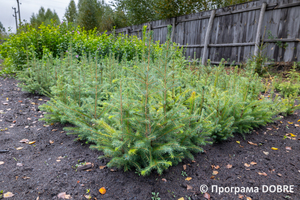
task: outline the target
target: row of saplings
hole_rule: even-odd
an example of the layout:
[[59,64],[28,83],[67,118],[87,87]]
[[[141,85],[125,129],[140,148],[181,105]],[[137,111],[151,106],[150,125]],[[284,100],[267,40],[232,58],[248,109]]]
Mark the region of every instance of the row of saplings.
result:
[[[34,59],[27,63],[27,68],[18,73],[18,77],[26,91],[38,92],[52,98],[39,108],[48,113],[43,120],[49,123],[60,121],[72,123],[77,126],[65,129],[70,133],[77,134],[79,139],[89,142],[92,148],[105,152],[103,157],[110,157],[108,167],[124,168],[125,171],[132,169],[136,170],[143,175],[148,175],[154,170],[160,174],[169,167],[176,164],[186,158],[193,159],[193,153],[202,151],[202,146],[233,137],[233,132],[247,133],[255,127],[261,126],[273,121],[278,114],[290,114],[298,107],[293,105],[296,97],[281,98],[274,95],[273,88],[263,84],[262,80],[255,72],[255,62],[249,62],[244,70],[236,68],[228,72],[223,65],[217,66],[204,66],[186,62],[180,50],[168,41],[158,49],[145,37],[141,56],[128,60],[113,56],[100,57],[88,55],[77,58],[70,52],[62,58],[53,58],[50,53],[39,60]],[[264,97],[263,92],[269,92]]]

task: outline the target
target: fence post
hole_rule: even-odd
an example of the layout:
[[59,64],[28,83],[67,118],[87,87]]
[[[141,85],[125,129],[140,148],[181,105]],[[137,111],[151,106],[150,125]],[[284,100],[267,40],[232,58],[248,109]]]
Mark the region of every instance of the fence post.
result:
[[262,6],[259,18],[259,20],[258,24],[256,37],[255,44],[254,56],[256,56],[257,57],[259,53],[260,39],[261,36],[262,24],[265,12],[267,4],[265,3],[263,3]]
[[202,65],[205,65],[207,59],[208,51],[208,46],[211,36],[210,38],[211,32],[211,31],[215,15],[216,11],[217,10],[213,10],[212,9],[211,14],[208,25],[205,37],[205,41],[204,46],[202,60]]
[[173,18],[172,21],[172,31],[171,38],[171,42],[174,42],[175,31],[176,23],[176,18]]
[[128,36],[129,34],[129,29],[127,27],[126,30],[125,34]]

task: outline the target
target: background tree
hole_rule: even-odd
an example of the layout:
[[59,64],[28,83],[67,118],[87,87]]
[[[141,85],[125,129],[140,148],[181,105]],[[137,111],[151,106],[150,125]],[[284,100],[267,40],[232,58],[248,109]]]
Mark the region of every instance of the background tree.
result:
[[65,15],[64,16],[66,19],[68,23],[74,23],[74,24],[76,23],[77,15],[77,10],[76,5],[74,1],[75,0],[71,0],[67,8],[66,9]]
[[50,24],[52,20],[56,24],[58,24],[60,21],[58,16],[54,9],[53,13],[48,7],[46,13],[44,7],[41,7],[36,16],[34,13],[33,13],[30,19],[30,23],[33,27],[38,28],[43,22],[46,25]]
[[129,26],[128,20],[126,15],[123,10],[119,7],[118,8],[114,10],[112,7],[107,4],[106,4],[104,5],[103,6],[103,12],[100,24],[100,31],[111,30],[115,28],[119,28]]
[[0,20],[0,34],[6,33],[5,32],[5,28]]
[[116,0],[113,5],[113,8],[114,6],[116,10],[122,10],[125,14],[126,12],[127,22],[130,24],[139,24],[159,19],[157,15],[157,12],[155,12],[154,5],[156,1],[157,0]]
[[99,22],[102,14],[101,3],[100,3],[96,0],[80,0],[78,6],[79,9],[78,14],[78,23],[81,27],[85,27],[86,30],[90,30],[95,28],[99,29]]
[[218,8],[240,3],[245,3],[251,0],[115,0],[115,3],[112,5],[117,9],[121,10],[126,14],[127,21],[130,25],[139,24],[147,22],[161,19],[165,19],[178,16],[190,14],[207,10]]

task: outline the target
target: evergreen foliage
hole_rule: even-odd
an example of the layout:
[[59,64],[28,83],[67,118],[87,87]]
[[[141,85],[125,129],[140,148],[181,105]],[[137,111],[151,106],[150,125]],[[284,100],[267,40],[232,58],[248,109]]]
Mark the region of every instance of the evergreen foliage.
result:
[[36,15],[33,13],[30,19],[30,22],[33,27],[37,29],[41,26],[40,25],[44,23],[46,25],[51,24],[52,22],[52,20],[55,24],[59,24],[60,21],[58,16],[54,9],[53,13],[49,8],[45,11],[44,7],[41,7],[37,14]]
[[[245,70],[236,69],[228,72],[222,63],[218,67],[198,65],[194,63],[188,66],[183,56],[178,56],[178,49],[169,40],[159,48],[151,40],[151,34],[146,34],[146,27],[142,41],[141,57],[137,56],[129,61],[123,57],[121,61],[112,54],[103,57],[81,56],[79,60],[70,52],[64,57],[60,59],[53,59],[50,54],[44,54],[45,60],[29,62],[32,67],[20,72],[19,76],[25,90],[39,92],[50,96],[51,100],[39,107],[48,113],[43,120],[49,123],[58,121],[71,123],[77,126],[65,129],[70,133],[78,135],[79,139],[92,143],[91,148],[103,151],[105,157],[112,158],[106,166],[122,168],[126,170],[136,169],[143,175],[147,175],[156,170],[160,174],[169,167],[176,164],[186,158],[193,159],[193,152],[202,152],[202,146],[213,141],[221,141],[233,136],[233,132],[246,133],[255,127],[263,125],[274,120],[276,115],[280,113],[285,113],[289,114],[300,106],[294,106],[295,98],[280,99],[277,95],[274,99],[260,94],[265,88],[263,83],[255,71],[255,62],[249,62]],[[274,96],[274,90],[271,90],[270,97]]]
[[82,0],[82,1],[79,7],[78,16],[78,24],[82,27],[83,27],[87,30],[92,30],[99,27],[99,16],[102,16],[100,4],[96,1],[98,0]]
[[71,0],[67,8],[66,9],[65,15],[64,16],[69,24],[70,23],[76,24],[77,16],[77,10],[76,5],[74,0]]

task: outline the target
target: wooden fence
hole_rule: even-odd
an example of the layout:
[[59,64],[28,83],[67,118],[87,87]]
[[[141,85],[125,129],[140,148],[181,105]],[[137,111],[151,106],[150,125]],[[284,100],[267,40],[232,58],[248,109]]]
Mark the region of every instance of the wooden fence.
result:
[[146,25],[153,31],[153,40],[162,43],[166,42],[167,32],[167,26],[172,25],[172,33],[171,37],[172,41],[177,43],[181,46],[186,47],[186,57],[190,59],[195,58],[201,58],[204,64],[208,58],[214,64],[218,64],[223,57],[229,64],[233,62],[237,64],[245,62],[254,55],[259,54],[259,47],[264,41],[265,47],[262,54],[267,57],[270,62],[289,62],[300,61],[300,0],[259,0],[208,11],[182,16],[165,20],[159,20],[139,25],[116,29],[115,32],[124,34],[142,36],[142,27]]

